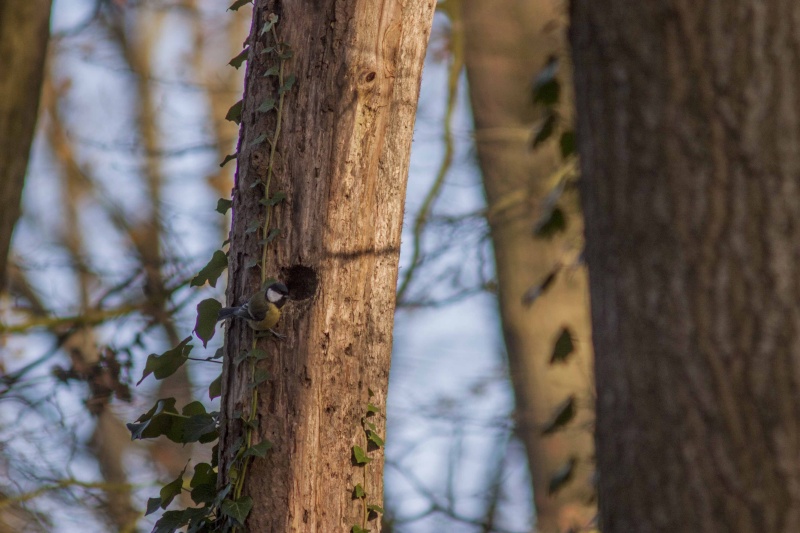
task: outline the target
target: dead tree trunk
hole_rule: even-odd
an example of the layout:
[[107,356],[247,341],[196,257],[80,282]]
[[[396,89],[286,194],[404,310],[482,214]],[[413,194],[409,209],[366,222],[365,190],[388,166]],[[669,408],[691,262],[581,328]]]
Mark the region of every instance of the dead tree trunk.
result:
[[[564,65],[566,16],[561,0],[461,0],[465,38],[465,58],[475,125],[475,138],[487,201],[498,282],[498,296],[503,332],[516,401],[517,431],[526,448],[533,485],[538,531],[550,533],[583,526],[596,514],[592,500],[593,445],[587,422],[592,419],[591,369],[592,359],[585,270],[579,269],[557,276],[544,295],[531,306],[525,304],[523,295],[565,261],[565,248],[580,238],[582,222],[574,193],[566,195],[561,203],[567,215],[567,231],[548,239],[534,237],[534,228],[542,214],[542,207],[555,185],[552,177],[562,164],[557,142],[550,141],[532,150],[531,141],[537,121],[543,118],[544,110],[531,101],[532,80],[552,56],[561,56],[562,72],[570,70]],[[577,416],[566,430],[543,436],[543,430],[560,405],[575,397]],[[576,349],[567,362],[556,364],[549,362],[557,339],[565,326],[571,332]],[[554,477],[573,465],[569,482],[552,491]],[[565,115],[571,115],[571,100],[563,96]]]
[[574,0],[571,39],[574,51],[578,123],[597,380],[597,448],[601,528],[603,532],[800,532],[800,471],[797,451],[800,446],[800,192],[800,69],[800,4],[763,0],[717,3]]
[[[248,225],[265,217],[262,186],[250,186],[267,178],[271,145],[259,140],[276,132],[276,113],[257,109],[276,97],[275,76],[263,76],[274,65],[272,31],[261,32],[271,13],[278,15],[277,40],[290,44],[294,54],[285,64],[285,75],[297,78],[294,87],[287,92],[275,154],[270,197],[281,191],[286,198],[274,206],[271,225],[280,232],[267,246],[266,275],[288,280],[294,297],[310,288],[313,298],[288,304],[278,329],[288,337],[282,341],[259,341],[268,356],[255,369],[268,379],[257,387],[255,443],[268,439],[273,446],[266,459],[256,459],[247,473],[244,492],[255,502],[247,523],[248,531],[349,531],[353,525],[365,526],[365,505],[382,503],[382,450],[370,451],[371,463],[355,465],[353,447],[369,450],[362,421],[371,402],[380,412],[371,417],[382,437],[391,348],[399,247],[409,156],[422,66],[435,4],[435,0],[325,0],[318,2],[260,1],[255,4],[242,117],[229,262],[228,300],[238,304],[260,287],[261,275],[252,260],[261,260],[260,232],[248,231]],[[252,333],[237,324],[228,332],[223,387],[223,417],[219,468],[225,481],[237,441],[243,434],[252,399],[252,376],[246,363],[235,366],[236,356],[251,349]],[[365,490],[365,498],[353,498],[357,484]],[[377,531],[380,521],[371,521],[368,527]]]
[[0,70],[3,74],[0,78],[0,206],[0,291],[5,287],[7,258],[14,226],[20,214],[20,203],[29,154],[36,124],[48,41],[51,0],[4,0],[0,5]]

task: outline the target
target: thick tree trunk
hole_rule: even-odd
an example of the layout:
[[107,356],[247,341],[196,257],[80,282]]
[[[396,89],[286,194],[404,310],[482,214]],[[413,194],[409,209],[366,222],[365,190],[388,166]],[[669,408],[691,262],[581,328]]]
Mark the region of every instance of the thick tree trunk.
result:
[[[524,305],[522,296],[565,260],[564,249],[581,235],[582,224],[575,197],[564,198],[568,214],[568,232],[550,239],[536,239],[532,231],[542,213],[542,206],[555,184],[551,178],[561,163],[556,141],[531,149],[532,130],[543,109],[532,104],[532,80],[553,55],[563,55],[566,45],[564,32],[566,15],[561,0],[461,0],[465,35],[465,58],[475,125],[475,137],[487,200],[498,280],[500,313],[517,407],[518,433],[526,446],[533,484],[538,530],[549,533],[587,524],[596,512],[591,502],[592,438],[587,422],[592,416],[590,332],[585,271],[578,270],[559,276],[542,298],[531,306]],[[542,429],[559,405],[573,395],[577,398],[577,420],[566,430],[543,437]],[[561,329],[567,325],[575,338],[576,351],[566,364],[551,365],[550,358]],[[552,477],[574,458],[578,460],[570,482],[551,495],[549,488]],[[568,114],[572,103],[564,97]]]
[[0,94],[0,207],[0,291],[5,288],[7,259],[13,228],[20,214],[20,203],[29,154],[38,114],[39,99],[44,73],[44,66],[48,41],[51,0],[4,0],[0,4]]
[[717,3],[574,0],[572,38],[574,51],[579,135],[597,377],[597,441],[601,526],[602,532],[800,532],[800,324],[800,193],[797,186],[800,173],[800,3],[758,0]]
[[[274,43],[260,32],[270,13],[279,14],[278,37],[292,46],[294,55],[285,68],[298,79],[286,101],[272,190],[286,193],[286,200],[276,206],[272,218],[281,235],[267,248],[267,275],[283,278],[292,267],[303,266],[312,269],[320,283],[313,299],[288,303],[278,329],[288,337],[282,341],[260,341],[269,356],[258,367],[269,372],[269,379],[258,388],[256,443],[267,439],[274,445],[266,459],[256,459],[248,472],[244,493],[254,498],[254,506],[247,523],[248,531],[347,531],[363,522],[364,503],[351,496],[357,483],[366,490],[366,503],[382,503],[382,449],[369,454],[374,460],[365,466],[353,466],[353,446],[368,447],[361,421],[370,402],[382,411],[373,419],[382,434],[391,349],[400,234],[409,157],[422,66],[436,0],[325,0],[314,3],[260,1],[254,8],[234,204],[228,299],[237,304],[260,287],[258,268],[248,268],[248,260],[261,258],[260,235],[246,231],[249,222],[264,219],[261,188],[250,185],[265,178],[270,145],[253,141],[275,130],[274,114],[255,111],[265,100],[276,98],[274,80],[261,75],[276,62],[261,51]],[[244,429],[236,411],[249,412],[252,394],[247,363],[234,366],[233,358],[251,348],[251,332],[237,324],[228,333],[223,384],[223,422],[220,471],[226,477],[232,448]],[[379,530],[379,521],[370,521],[369,528]]]

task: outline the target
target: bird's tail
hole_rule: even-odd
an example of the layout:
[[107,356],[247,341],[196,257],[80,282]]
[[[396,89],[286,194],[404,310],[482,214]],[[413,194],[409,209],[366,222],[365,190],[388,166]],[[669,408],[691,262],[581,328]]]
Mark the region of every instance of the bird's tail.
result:
[[217,321],[221,321],[233,317],[238,309],[238,307],[226,307],[219,310],[218,315]]

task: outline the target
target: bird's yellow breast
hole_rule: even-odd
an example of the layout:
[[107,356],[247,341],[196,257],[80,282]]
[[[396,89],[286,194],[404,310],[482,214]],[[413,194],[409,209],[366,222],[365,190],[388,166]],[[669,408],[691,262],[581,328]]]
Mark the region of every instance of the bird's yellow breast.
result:
[[273,304],[269,303],[267,312],[263,320],[258,321],[252,320],[248,321],[251,328],[257,331],[264,331],[273,328],[278,322],[282,313],[279,308]]

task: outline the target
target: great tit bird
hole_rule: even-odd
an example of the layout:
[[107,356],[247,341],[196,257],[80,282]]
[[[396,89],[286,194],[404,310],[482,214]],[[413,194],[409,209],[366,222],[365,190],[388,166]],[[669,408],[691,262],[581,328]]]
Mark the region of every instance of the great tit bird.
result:
[[236,317],[245,319],[250,327],[257,331],[267,331],[274,327],[280,319],[281,309],[288,300],[289,291],[284,284],[277,282],[268,286],[265,291],[256,292],[243,306],[223,308],[218,312],[218,321]]

